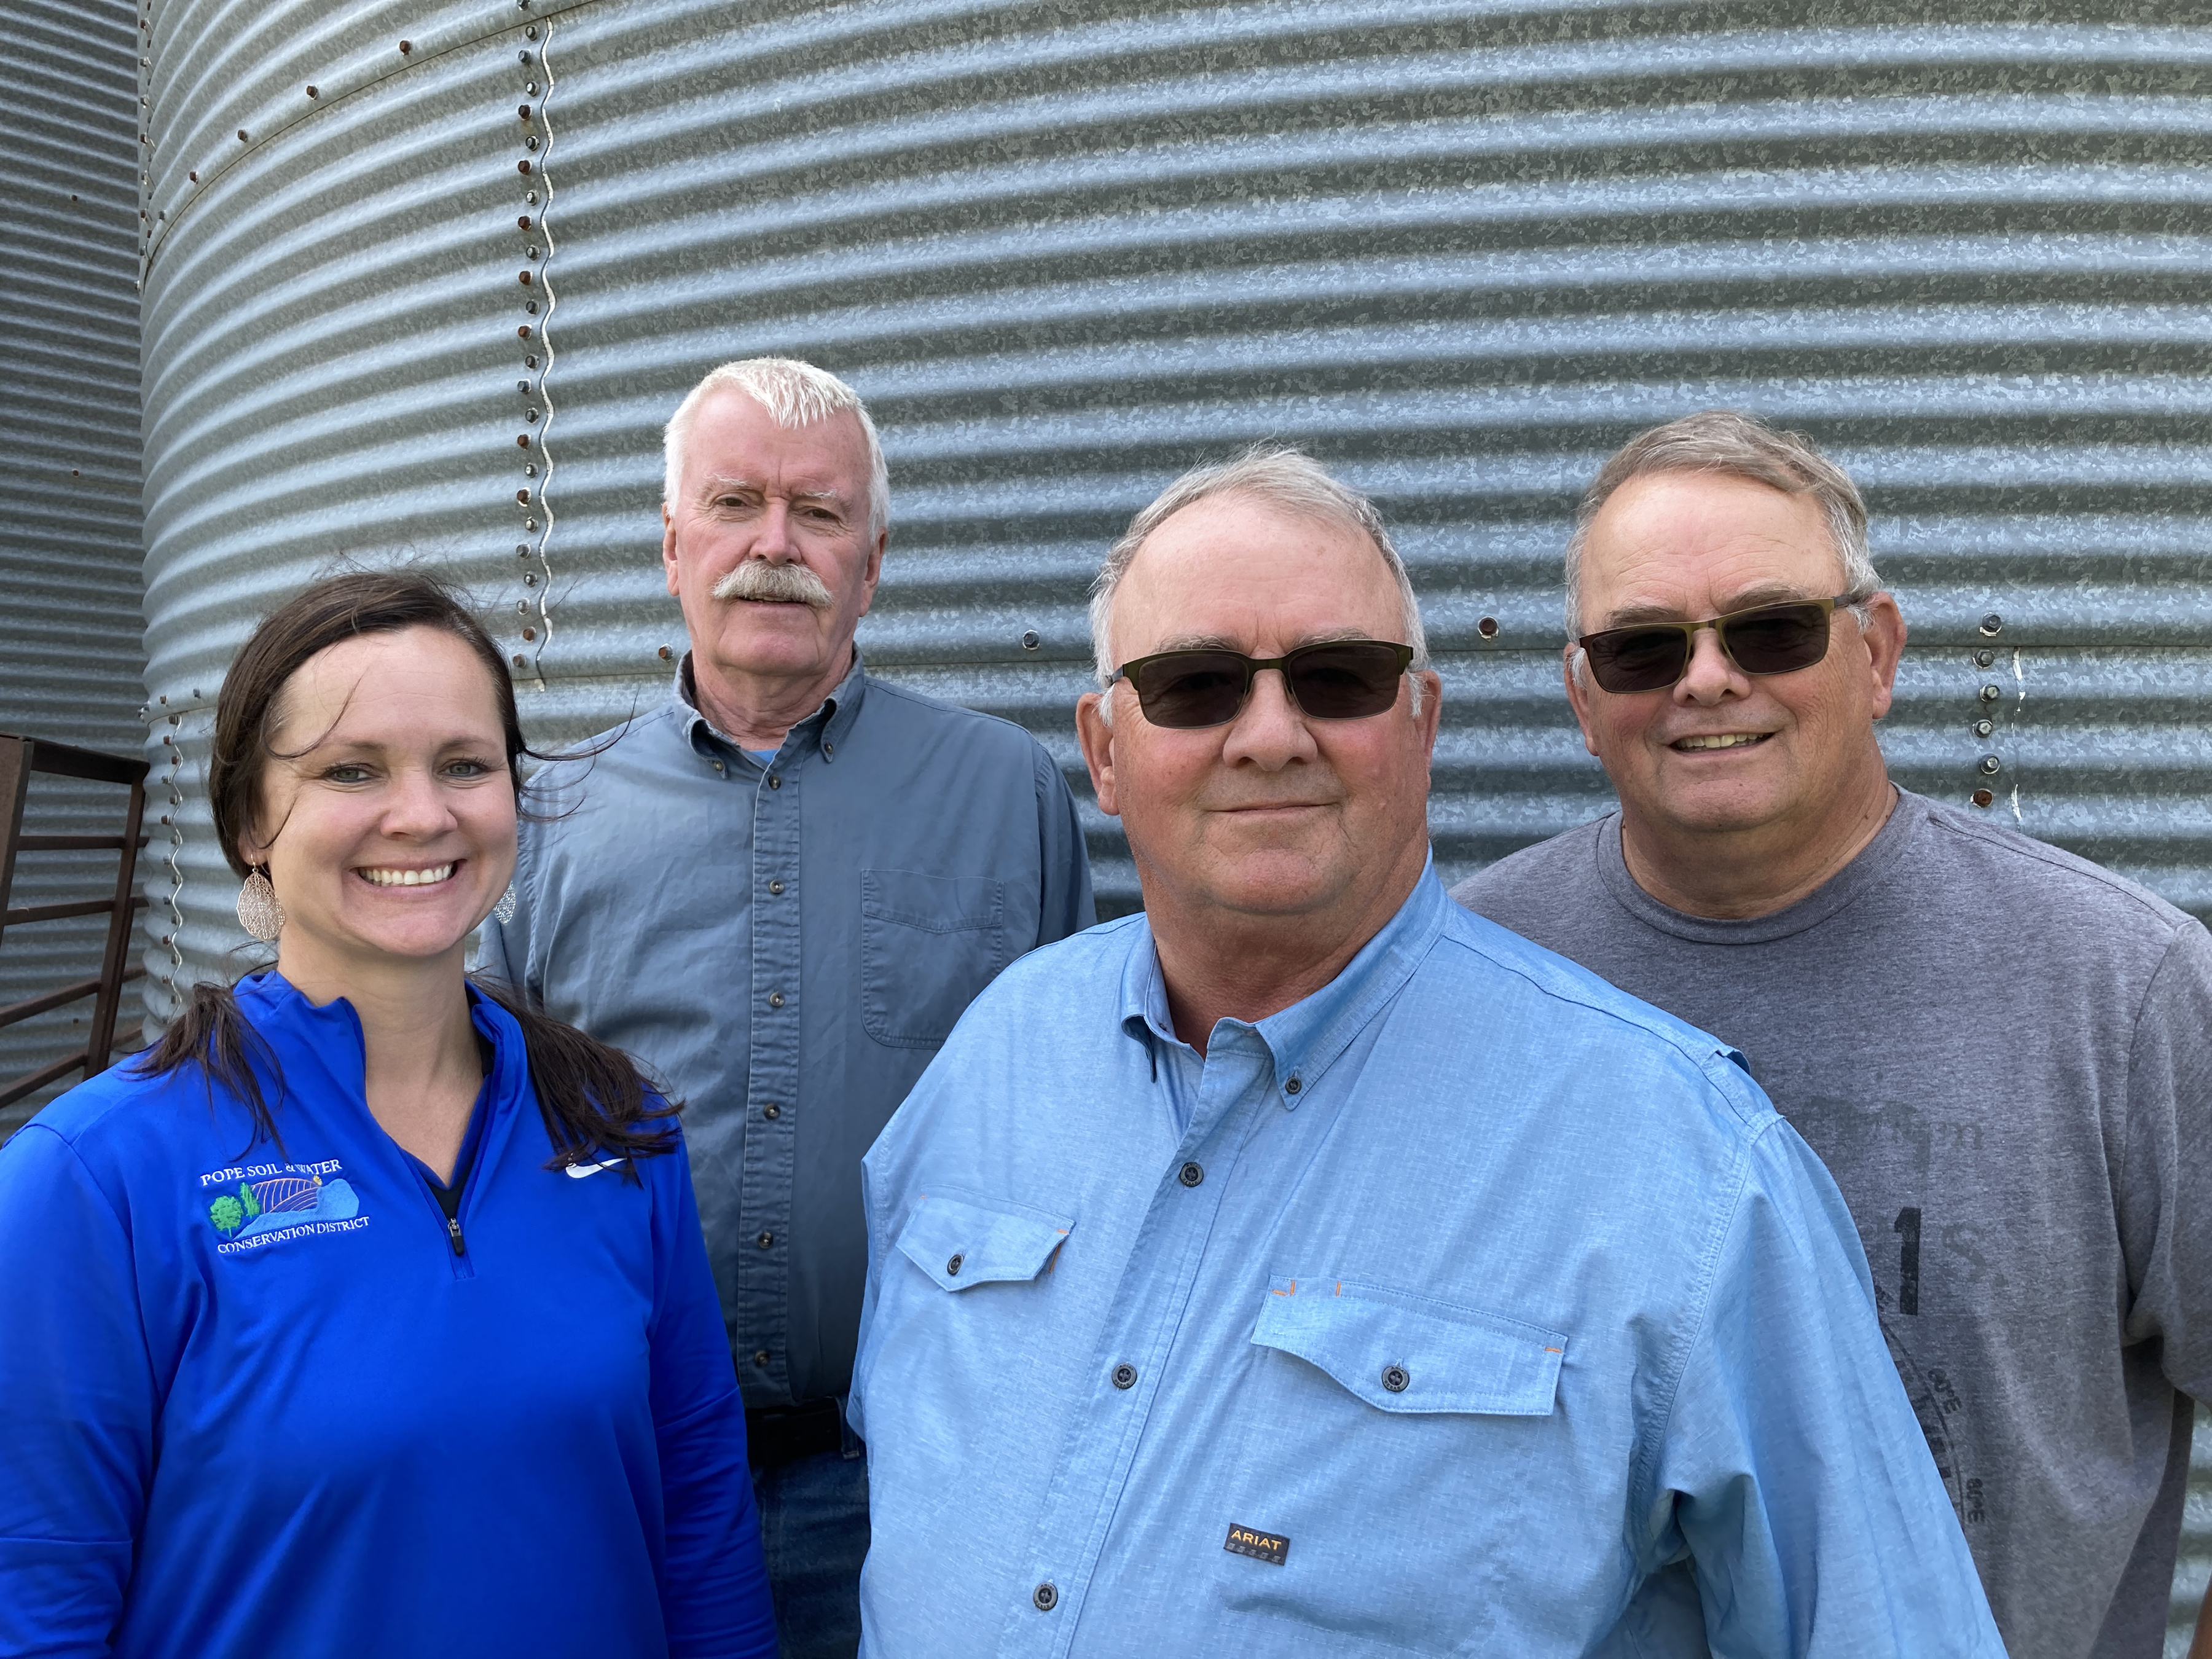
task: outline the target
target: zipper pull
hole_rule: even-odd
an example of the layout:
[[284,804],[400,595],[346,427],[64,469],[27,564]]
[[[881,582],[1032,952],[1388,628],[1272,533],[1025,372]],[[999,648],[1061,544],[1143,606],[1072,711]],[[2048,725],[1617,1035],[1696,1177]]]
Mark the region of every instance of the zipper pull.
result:
[[454,1254],[458,1257],[466,1254],[463,1236],[457,1218],[448,1218],[447,1224],[449,1236]]

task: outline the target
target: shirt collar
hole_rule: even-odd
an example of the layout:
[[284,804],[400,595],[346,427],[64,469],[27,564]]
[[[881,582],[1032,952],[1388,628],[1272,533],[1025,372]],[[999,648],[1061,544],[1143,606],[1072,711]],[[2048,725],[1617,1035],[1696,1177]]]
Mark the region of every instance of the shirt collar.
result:
[[[814,744],[825,759],[833,763],[857,718],[868,682],[860,648],[855,643],[848,672],[814,712],[790,728],[781,749],[789,749],[794,738]],[[685,652],[674,677],[670,708],[684,736],[695,749],[715,743],[737,752],[746,752],[736,739],[717,729],[699,708],[696,696],[691,652]]]
[[[1331,981],[1304,999],[1247,1028],[1256,1031],[1273,1057],[1277,1099],[1287,1109],[1295,1109],[1301,1093],[1311,1087],[1389,1001],[1397,994],[1441,933],[1452,902],[1435,875],[1432,854],[1411,892],[1400,908]],[[1133,949],[1123,969],[1119,1022],[1132,1039],[1180,1045],[1171,1022],[1161,969],[1147,923],[1141,948]]]

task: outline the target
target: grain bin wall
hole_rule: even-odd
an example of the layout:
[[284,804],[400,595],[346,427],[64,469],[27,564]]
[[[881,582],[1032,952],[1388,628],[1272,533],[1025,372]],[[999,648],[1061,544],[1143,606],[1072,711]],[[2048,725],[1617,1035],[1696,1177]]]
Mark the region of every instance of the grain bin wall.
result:
[[[0,729],[129,756],[143,742],[138,373],[139,134],[137,20],[129,0],[0,0]],[[0,1007],[98,974],[107,922],[99,916],[40,922],[9,929],[0,953]],[[38,777],[27,800],[25,829],[34,834],[116,834],[122,823],[121,790]],[[100,896],[113,890],[113,854],[42,852],[21,856],[11,902],[34,905]],[[88,1000],[0,1029],[0,1085],[83,1042],[92,1007]],[[58,1085],[0,1111],[1,1133],[65,1085]]]
[[[521,669],[537,732],[573,736],[659,698],[684,639],[655,571],[658,425],[693,378],[726,357],[793,353],[836,368],[870,398],[893,465],[893,554],[865,645],[884,672],[1030,725],[1074,769],[1068,706],[1085,682],[1083,585],[1110,534],[1178,468],[1259,439],[1299,442],[1382,500],[1416,569],[1448,690],[1432,825],[1451,875],[1601,810],[1608,798],[1559,696],[1557,560],[1571,496],[1604,453],[1640,426],[1713,404],[1745,407],[1812,431],[1865,483],[1877,556],[1915,629],[1886,744],[1901,781],[2106,860],[2201,914],[2212,909],[2212,400],[2210,32],[2179,5],[2097,0],[1606,4],[1600,0],[1047,5],[911,0],[836,7],[668,0],[149,1],[152,238],[145,271],[148,574],[155,762],[181,793],[175,881],[159,892],[149,1013],[185,980],[234,963],[233,893],[198,793],[210,700],[253,615],[337,558],[424,561],[471,582]],[[1091,818],[1103,897],[1116,910],[1136,896],[1111,824]]]

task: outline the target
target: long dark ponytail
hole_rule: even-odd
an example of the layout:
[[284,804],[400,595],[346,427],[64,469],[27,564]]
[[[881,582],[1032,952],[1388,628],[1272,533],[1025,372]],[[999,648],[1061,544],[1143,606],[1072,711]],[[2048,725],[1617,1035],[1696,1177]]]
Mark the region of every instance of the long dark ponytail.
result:
[[[319,652],[350,638],[422,627],[448,632],[470,647],[489,672],[502,726],[511,782],[521,810],[523,757],[550,758],[526,744],[506,659],[457,593],[424,573],[356,571],[320,580],[275,611],[256,628],[228,671],[218,696],[208,783],[214,826],[226,859],[242,880],[251,872],[239,849],[240,835],[255,825],[278,698],[295,673]],[[516,1019],[556,1166],[581,1160],[594,1150],[629,1158],[665,1152],[674,1145],[667,1120],[680,1105],[663,1101],[629,1056],[531,1006],[511,987],[481,978],[476,986]],[[276,1115],[283,1085],[276,1056],[240,1012],[229,985],[198,983],[157,1043],[131,1062],[140,1075],[155,1076],[191,1066],[246,1105],[255,1137],[283,1146]],[[256,1057],[276,1083],[278,1100],[268,1098],[256,1073]]]

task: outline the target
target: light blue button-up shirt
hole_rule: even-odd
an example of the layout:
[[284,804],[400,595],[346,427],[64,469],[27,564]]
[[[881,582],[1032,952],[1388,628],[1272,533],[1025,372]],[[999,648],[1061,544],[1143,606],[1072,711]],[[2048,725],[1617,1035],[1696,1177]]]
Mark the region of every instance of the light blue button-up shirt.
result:
[[866,1159],[871,1262],[853,1406],[870,1448],[872,1544],[862,1581],[866,1654],[882,1659],[1313,1656],[1678,1654],[2002,1656],[1970,1557],[1878,1329],[1861,1248],[1832,1182],[1729,1052],[1713,1040],[1453,904],[1427,874],[1397,915],[1328,988],[1258,1024],[1218,1023],[1203,1058],[1176,1037],[1144,917],[1103,926],[1018,962],[972,1006]]

